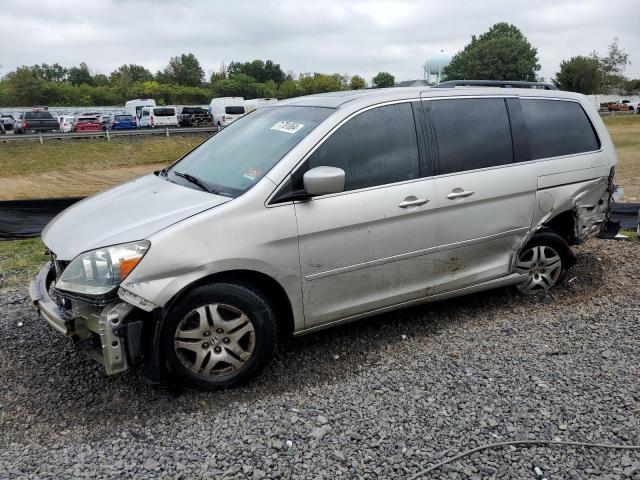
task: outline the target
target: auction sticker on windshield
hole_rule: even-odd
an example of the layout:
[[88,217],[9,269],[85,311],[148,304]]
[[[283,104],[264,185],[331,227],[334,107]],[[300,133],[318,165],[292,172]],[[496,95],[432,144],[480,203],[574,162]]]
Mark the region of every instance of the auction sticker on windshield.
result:
[[269,129],[283,132],[292,134],[304,127],[304,124],[297,123],[288,121],[279,121]]

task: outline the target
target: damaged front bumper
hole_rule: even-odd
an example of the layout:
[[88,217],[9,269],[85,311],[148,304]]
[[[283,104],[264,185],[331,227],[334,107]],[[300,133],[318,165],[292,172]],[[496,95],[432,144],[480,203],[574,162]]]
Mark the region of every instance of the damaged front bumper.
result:
[[108,301],[94,302],[87,299],[71,298],[62,295],[53,288],[55,281],[55,272],[52,262],[48,262],[41,270],[29,287],[29,293],[35,307],[48,324],[60,333],[71,338],[75,344],[89,356],[103,365],[107,374],[111,375],[125,371],[130,366],[137,365],[141,359],[141,337],[143,321],[135,318],[135,307],[116,298]]

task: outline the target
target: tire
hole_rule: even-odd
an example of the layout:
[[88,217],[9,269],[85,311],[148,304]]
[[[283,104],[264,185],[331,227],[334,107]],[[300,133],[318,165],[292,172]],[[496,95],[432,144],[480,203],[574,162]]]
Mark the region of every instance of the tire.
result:
[[165,319],[161,333],[161,349],[169,382],[182,387],[208,391],[235,387],[256,377],[270,361],[274,354],[277,345],[278,331],[274,310],[265,296],[251,286],[237,283],[215,283],[198,287],[191,291],[172,308]]
[[516,263],[516,272],[528,274],[527,280],[516,286],[520,292],[526,294],[536,294],[544,292],[560,284],[565,277],[568,270],[575,262],[575,255],[566,241],[556,233],[548,231],[544,231],[535,234],[519,253]]

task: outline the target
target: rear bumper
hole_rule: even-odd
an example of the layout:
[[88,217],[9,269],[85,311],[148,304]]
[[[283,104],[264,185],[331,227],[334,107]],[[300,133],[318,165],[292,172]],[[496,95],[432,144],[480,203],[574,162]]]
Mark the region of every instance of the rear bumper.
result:
[[[52,263],[48,262],[41,270],[29,286],[29,293],[34,306],[45,321],[59,333],[72,339],[76,345],[90,357],[103,365],[107,374],[111,375],[125,371],[129,365],[128,357],[133,349],[139,352],[140,336],[142,328],[142,321],[124,323],[134,309],[132,305],[117,300],[102,306],[76,300],[69,302],[69,308],[61,308],[49,294],[49,288],[55,277]],[[136,336],[134,345],[132,335]]]

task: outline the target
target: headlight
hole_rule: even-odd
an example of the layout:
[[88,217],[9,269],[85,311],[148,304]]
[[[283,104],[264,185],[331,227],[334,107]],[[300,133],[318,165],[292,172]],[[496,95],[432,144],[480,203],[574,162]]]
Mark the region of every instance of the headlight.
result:
[[138,264],[151,245],[148,241],[135,242],[107,247],[83,253],[74,259],[63,272],[56,285],[56,289],[88,295],[104,295],[120,284]]

